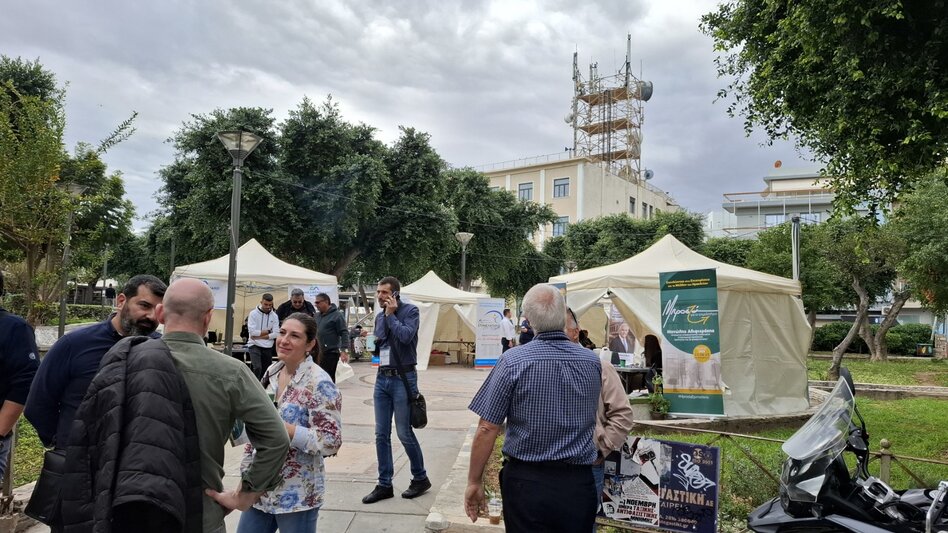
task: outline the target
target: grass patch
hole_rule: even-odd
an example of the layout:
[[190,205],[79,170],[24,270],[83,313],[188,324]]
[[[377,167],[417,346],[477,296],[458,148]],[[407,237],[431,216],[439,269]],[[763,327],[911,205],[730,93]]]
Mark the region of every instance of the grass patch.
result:
[[21,417],[17,425],[17,440],[14,454],[13,471],[13,486],[18,487],[34,481],[38,478],[43,464],[44,448],[34,428],[25,418]]
[[[861,383],[901,385],[919,385],[948,387],[948,363],[943,360],[937,360],[930,358],[921,358],[909,360],[893,360],[885,362],[873,362],[863,359],[851,359],[844,357],[843,366],[849,368],[855,381]],[[825,380],[832,361],[825,359],[807,358],[808,378],[811,380]]]
[[[948,429],[943,422],[948,401],[932,399],[911,399],[892,401],[857,399],[857,405],[867,423],[872,451],[878,451],[880,439],[885,438],[892,442],[891,451],[897,455],[917,457],[944,461],[948,460]],[[775,478],[779,478],[780,468],[785,458],[779,444],[745,439],[730,440],[722,438],[712,445],[721,447],[721,494],[719,520],[722,531],[742,531],[746,524],[746,518],[750,511],[777,494],[778,486],[744,455],[739,448],[749,451]],[[905,465],[925,481],[924,486],[936,486],[939,479],[948,479],[948,466],[906,461]],[[659,439],[708,444],[714,435],[681,433],[679,434],[649,435]],[[889,483],[898,490],[917,486],[914,480],[899,467],[893,464]],[[759,432],[754,435],[784,440],[794,433],[797,428],[787,428]],[[879,476],[879,461],[870,463],[870,474]]]

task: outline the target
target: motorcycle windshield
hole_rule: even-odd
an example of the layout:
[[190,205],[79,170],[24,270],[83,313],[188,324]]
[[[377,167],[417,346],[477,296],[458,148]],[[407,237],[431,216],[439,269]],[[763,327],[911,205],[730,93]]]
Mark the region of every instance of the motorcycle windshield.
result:
[[782,446],[783,451],[790,457],[797,460],[804,460],[826,454],[833,458],[845,449],[854,410],[854,401],[853,394],[845,380],[839,379],[831,394],[816,413],[795,433]]

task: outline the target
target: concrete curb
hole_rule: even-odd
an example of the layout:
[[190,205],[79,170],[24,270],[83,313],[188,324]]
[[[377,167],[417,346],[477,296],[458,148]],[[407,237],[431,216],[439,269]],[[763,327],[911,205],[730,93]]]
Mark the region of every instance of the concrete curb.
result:
[[426,531],[435,532],[449,532],[453,533],[464,532],[505,531],[504,525],[492,525],[485,519],[480,519],[475,523],[471,523],[464,510],[464,496],[467,485],[467,476],[470,459],[471,448],[477,425],[476,423],[470,426],[457,458],[449,474],[439,490],[435,501],[426,520]]

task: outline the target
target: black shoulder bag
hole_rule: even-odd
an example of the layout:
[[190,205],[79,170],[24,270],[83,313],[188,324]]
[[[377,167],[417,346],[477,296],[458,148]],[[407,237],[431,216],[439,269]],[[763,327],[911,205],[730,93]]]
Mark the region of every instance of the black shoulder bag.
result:
[[54,525],[57,518],[60,501],[61,480],[65,471],[65,449],[54,449],[45,451],[42,470],[23,513],[47,525]]
[[405,387],[410,409],[410,423],[413,428],[418,429],[424,428],[427,424],[427,411],[425,398],[420,392],[414,396],[396,351],[390,347],[391,352],[400,376]]

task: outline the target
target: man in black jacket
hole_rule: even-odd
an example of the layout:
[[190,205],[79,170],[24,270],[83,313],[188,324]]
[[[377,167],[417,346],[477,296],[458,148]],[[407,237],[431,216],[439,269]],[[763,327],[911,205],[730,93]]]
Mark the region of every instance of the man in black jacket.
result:
[[348,330],[345,319],[335,304],[332,304],[328,295],[320,292],[316,297],[316,307],[319,313],[316,318],[318,328],[317,335],[320,350],[318,363],[329,375],[334,383],[336,368],[340,359],[344,362],[348,362]]
[[290,300],[283,303],[277,308],[277,314],[280,324],[290,315],[297,312],[302,312],[312,316],[316,316],[316,310],[311,302],[306,301],[302,290],[298,288],[294,288],[291,292]]
[[[7,311],[0,306],[0,480],[3,479],[13,445],[13,430],[24,408],[32,380],[39,365],[33,328],[22,318]],[[4,294],[3,275],[0,270],[0,298]]]

